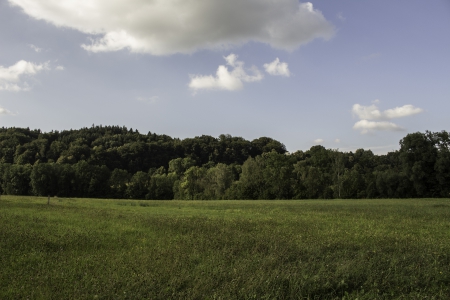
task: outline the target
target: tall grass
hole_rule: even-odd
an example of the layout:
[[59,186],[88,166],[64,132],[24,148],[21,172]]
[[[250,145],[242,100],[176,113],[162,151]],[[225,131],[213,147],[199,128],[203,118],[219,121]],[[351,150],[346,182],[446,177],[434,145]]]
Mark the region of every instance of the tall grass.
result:
[[450,201],[445,199],[294,201],[135,201],[81,199],[52,199],[49,206],[46,198],[1,196],[0,204],[0,299],[349,299],[450,299]]

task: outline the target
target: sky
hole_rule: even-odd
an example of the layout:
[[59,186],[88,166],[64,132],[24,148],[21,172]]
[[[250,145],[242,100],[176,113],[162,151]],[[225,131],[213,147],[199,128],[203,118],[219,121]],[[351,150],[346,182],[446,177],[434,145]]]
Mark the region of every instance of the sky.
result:
[[325,0],[302,2],[295,0],[89,0],[0,0],[0,125],[4,127],[27,127],[44,131],[77,129],[94,125],[116,125],[183,139],[203,135],[229,134],[250,140],[266,136],[284,143],[288,151],[307,150],[315,144],[347,152],[362,148],[380,154],[399,149],[399,142],[407,133],[450,130],[450,0],[379,0],[375,1]]

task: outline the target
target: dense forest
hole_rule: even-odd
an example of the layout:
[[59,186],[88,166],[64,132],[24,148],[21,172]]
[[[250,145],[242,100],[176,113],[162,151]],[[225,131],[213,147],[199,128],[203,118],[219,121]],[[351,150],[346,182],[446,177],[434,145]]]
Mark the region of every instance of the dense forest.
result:
[[265,137],[249,141],[241,137],[221,135],[217,138],[205,135],[183,140],[153,133],[142,134],[135,130],[117,126],[94,126],[75,130],[44,132],[22,128],[0,128],[0,188],[2,194],[71,197],[119,198],[142,199],[286,199],[379,198],[450,197],[450,140],[447,131],[408,134],[400,142],[400,149],[385,155],[375,155],[369,150],[359,149],[354,152],[341,152],[336,149],[327,149],[322,146],[313,146],[309,150],[288,153],[284,145],[278,141]]

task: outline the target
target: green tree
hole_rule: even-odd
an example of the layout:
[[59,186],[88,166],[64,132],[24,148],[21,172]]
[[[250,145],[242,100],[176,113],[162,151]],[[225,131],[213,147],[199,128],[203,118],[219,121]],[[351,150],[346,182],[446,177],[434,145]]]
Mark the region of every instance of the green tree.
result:
[[12,195],[30,195],[30,177],[32,169],[32,165],[22,165],[12,164],[7,166],[3,169],[2,180],[2,189],[5,194]]
[[344,160],[344,156],[342,152],[339,152],[339,149],[334,149],[336,150],[332,150],[333,154],[332,168],[333,170],[333,176],[335,187],[335,194],[337,190],[337,198],[341,198],[342,179],[345,169]]
[[446,149],[447,150],[440,150],[434,168],[436,173],[436,177],[439,187],[439,195],[442,197],[450,197],[450,151]]
[[425,134],[420,132],[409,134],[400,141],[400,146],[399,157],[404,171],[412,182],[417,196],[422,197],[427,197],[436,196],[437,192],[436,179],[434,168],[437,160],[438,152],[433,140],[433,136],[428,130]]
[[261,137],[252,141],[251,142],[251,147],[252,147],[250,152],[253,157],[257,157],[255,156],[260,155],[263,153],[274,151],[281,154],[285,154],[287,151],[285,145],[280,142],[268,137]]
[[122,199],[126,198],[127,194],[126,195],[127,187],[131,178],[131,176],[128,172],[128,171],[120,169],[114,169],[111,173],[111,175],[109,179],[109,184],[112,198],[121,199]]
[[109,179],[111,173],[107,167],[103,165],[104,166],[92,166],[92,170],[91,177],[89,184],[89,190],[88,188],[89,197],[98,198],[106,198],[110,193]]
[[302,199],[333,198],[333,190],[330,188],[333,184],[333,163],[336,156],[333,150],[328,150],[319,145],[320,146],[313,146],[303,154],[303,160],[298,161],[294,166],[295,182],[294,187],[296,198]]
[[344,173],[341,178],[342,187],[341,190],[341,194],[339,198],[353,199],[358,198],[366,198],[366,189],[364,177],[362,168],[358,163],[351,169],[346,169]]
[[189,200],[198,199],[203,199],[204,182],[204,178],[206,174],[206,169],[201,167],[193,166],[188,169],[184,174],[179,182],[179,186],[177,190],[178,194],[174,195],[178,199],[185,199]]
[[75,167],[69,164],[55,164],[54,167],[56,171],[58,180],[57,190],[56,195],[63,197],[83,197],[78,188],[77,180],[76,176]]
[[105,197],[110,194],[109,187],[109,180],[110,172],[106,166],[96,166],[88,164],[86,161],[83,160],[73,165],[75,176],[76,195],[80,197]]
[[262,196],[263,199],[290,199],[293,195],[292,185],[293,181],[293,159],[291,156],[279,153],[274,150],[262,154],[263,164],[264,165],[263,174],[266,188]]
[[218,163],[215,167],[208,169],[205,178],[204,196],[208,199],[222,199],[225,197],[226,191],[232,185],[234,178],[233,172],[232,171],[232,167],[221,163]]
[[60,141],[53,141],[50,146],[50,148],[48,152],[47,153],[47,157],[48,159],[53,161],[56,162],[63,152],[64,151],[68,148],[66,144]]
[[149,191],[149,178],[148,174],[142,171],[138,171],[132,176],[127,188],[126,193],[127,197],[131,199],[145,199]]
[[45,163],[36,163],[33,167],[30,176],[30,182],[33,194],[39,196],[54,196],[58,194],[58,177],[55,169],[53,164]]
[[170,200],[174,198],[174,193],[173,188],[176,181],[178,177],[173,173],[166,174],[164,173],[155,173],[150,177],[149,191],[146,196],[147,199],[160,200]]
[[261,156],[257,156],[254,158],[248,158],[242,166],[242,172],[239,180],[240,198],[245,199],[260,199],[263,197],[266,186],[266,182],[264,178],[264,164],[263,160]]
[[450,197],[450,140],[449,133],[445,131],[441,132],[435,133],[432,134],[432,138],[436,146],[438,152],[434,168],[435,174],[436,172],[437,188],[440,197]]
[[177,177],[181,177],[187,169],[188,169],[195,165],[195,161],[191,158],[189,157],[185,157],[187,158],[178,158],[174,159],[169,162],[169,170],[168,168],[169,173],[175,173]]

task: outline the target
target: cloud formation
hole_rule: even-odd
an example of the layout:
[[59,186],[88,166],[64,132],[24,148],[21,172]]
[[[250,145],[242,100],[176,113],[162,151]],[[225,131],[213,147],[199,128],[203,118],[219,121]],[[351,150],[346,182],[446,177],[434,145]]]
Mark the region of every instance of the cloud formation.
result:
[[15,114],[8,110],[0,106],[0,115],[15,115]]
[[373,120],[387,120],[404,117],[411,116],[423,112],[423,109],[415,107],[412,105],[404,105],[404,106],[386,110],[381,112],[375,104],[368,106],[363,106],[359,104],[354,104],[352,109],[352,113],[360,119]]
[[324,140],[319,138],[319,139],[314,140],[314,143],[317,144],[321,144],[325,141]]
[[38,53],[42,51],[42,48],[40,48],[32,44],[29,44],[30,49],[31,47],[35,52],[39,52]]
[[334,34],[334,27],[310,2],[300,3],[296,0],[226,0],[158,0],[154,1],[142,0],[115,1],[107,0],[89,0],[67,1],[43,0],[8,0],[11,4],[19,7],[28,15],[39,20],[44,20],[59,27],[69,27],[93,36],[92,43],[82,45],[85,50],[96,52],[117,51],[125,48],[132,52],[149,53],[155,55],[165,55],[177,53],[191,53],[200,49],[226,48],[252,41],[268,44],[273,47],[290,51],[317,38],[328,39]]
[[[211,89],[235,91],[243,88],[243,82],[256,82],[263,79],[262,73],[254,66],[249,69],[254,75],[249,75],[244,68],[244,62],[236,60],[238,56],[234,54],[231,54],[223,58],[227,61],[227,65],[220,65],[217,70],[216,76],[209,75],[205,76],[201,75],[191,75],[191,80],[188,86],[195,91],[203,89]],[[233,70],[229,71],[227,66],[230,66]]]
[[376,121],[361,120],[357,122],[356,122],[353,127],[356,130],[361,130],[361,133],[364,134],[368,133],[371,131],[400,131],[405,130],[393,122],[383,121],[376,122]]
[[278,76],[284,76],[288,77],[290,76],[290,72],[288,66],[288,64],[284,62],[282,63],[281,64],[279,58],[276,58],[273,62],[264,64],[265,71],[271,75]]
[[32,76],[44,70],[49,70],[48,63],[38,64],[21,60],[12,66],[5,68],[7,67],[0,66],[0,90],[13,91],[20,91],[29,89],[28,84],[25,82],[21,83],[22,78],[28,76]]
[[[368,106],[364,106],[359,104],[353,104],[352,111],[353,115],[358,117],[361,121],[356,122],[353,127],[356,130],[360,130],[363,135],[372,131],[400,131],[405,129],[392,122],[386,121],[389,120],[406,117],[418,114],[424,111],[423,109],[416,107],[412,105],[405,105],[400,107],[396,107],[392,109],[388,109],[384,111],[380,111],[377,106],[380,100],[375,100],[372,105]],[[374,121],[368,121],[370,120],[376,120]],[[384,121],[377,121],[382,120]]]

